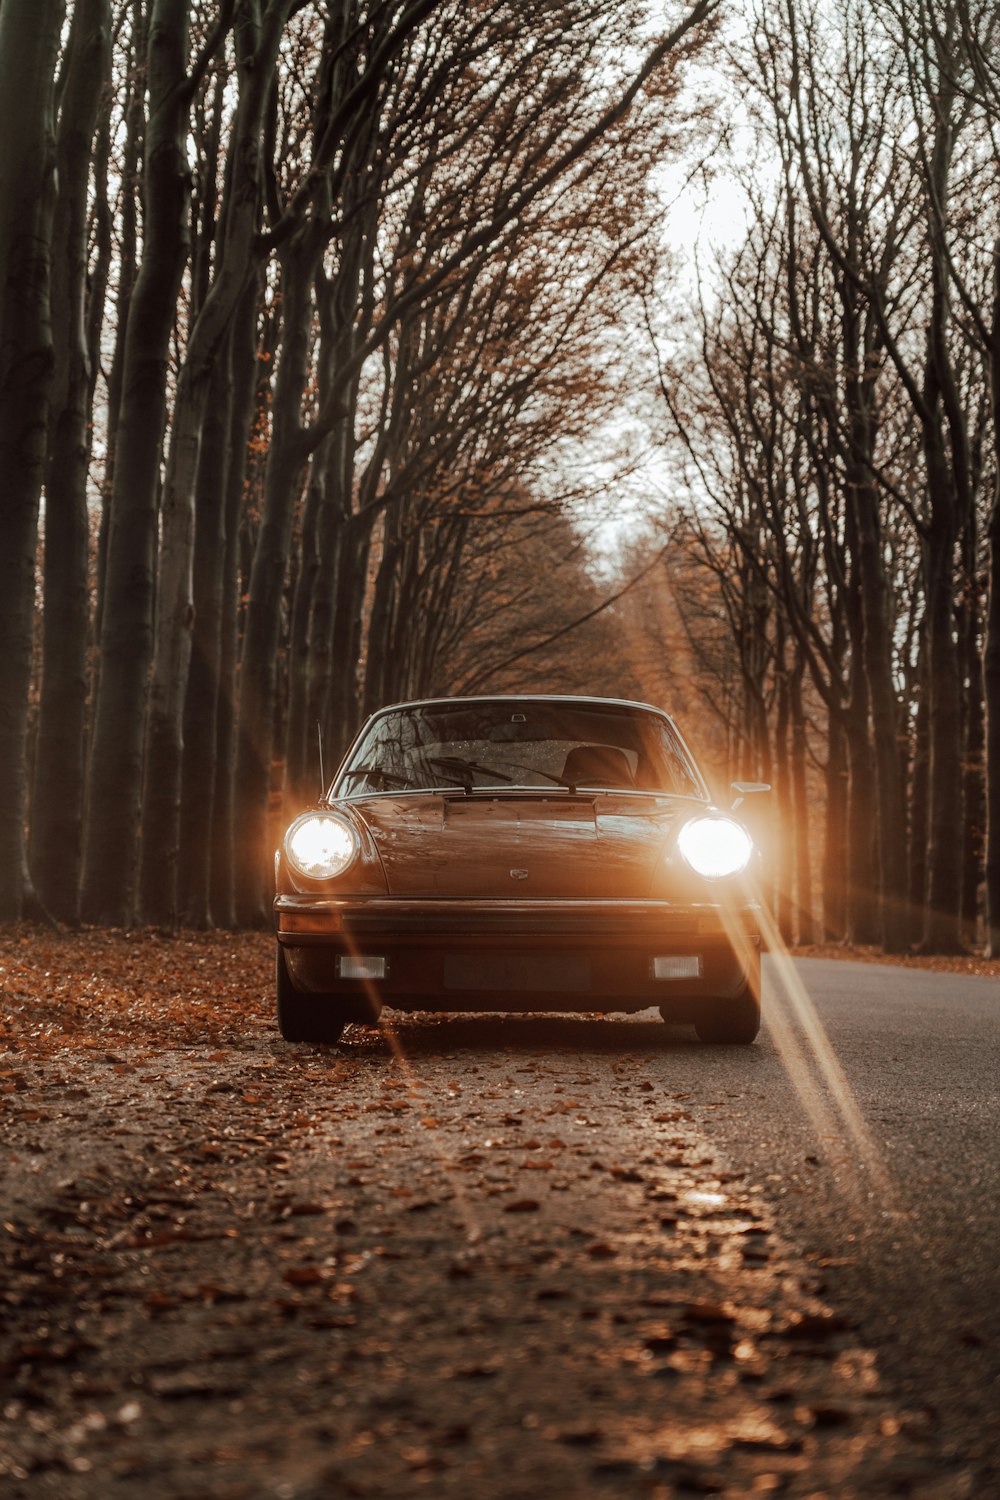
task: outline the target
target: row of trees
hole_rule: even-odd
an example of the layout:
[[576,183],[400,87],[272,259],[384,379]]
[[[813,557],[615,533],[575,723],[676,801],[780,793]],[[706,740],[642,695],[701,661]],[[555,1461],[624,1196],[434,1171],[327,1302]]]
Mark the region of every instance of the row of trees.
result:
[[[659,28],[639,0],[208,0],[0,0],[0,470],[6,490],[0,569],[0,918],[42,909],[62,920],[251,923],[265,917],[273,804],[315,792],[314,724],[335,754],[368,706],[402,694],[499,683],[526,648],[596,608],[577,533],[566,519],[579,455],[615,402],[621,370],[610,345],[653,222],[648,179],[681,132],[680,88],[686,59],[708,41],[716,0],[681,6]],[[40,631],[35,631],[39,499],[43,500]]]
[[[785,835],[778,912],[787,935],[815,935],[811,847],[822,848],[822,919],[827,933],[901,952],[917,941],[928,952],[954,951],[978,935],[1000,954],[1000,21],[996,6],[965,0],[858,0],[833,8],[806,0],[757,7],[745,43],[730,54],[750,109],[758,170],[742,166],[752,227],[688,321],[686,356],[675,344],[661,378],[674,453],[694,502],[685,508],[686,544],[672,553],[672,583],[716,703],[728,719],[733,764],[775,782]],[[816,819],[811,788],[820,773],[825,783],[825,816]],[[677,384],[677,359],[687,358],[687,379]]]
[[[315,724],[323,726],[328,766],[368,709],[424,692],[563,686],[634,693],[716,721],[722,769],[775,783],[779,824],[775,906],[784,934],[943,951],[979,935],[1000,952],[1000,179],[1000,22],[982,0],[788,0],[749,11],[745,37],[717,32],[714,0],[655,17],[644,0],[170,0],[0,0],[0,461],[5,489],[0,575],[0,917],[44,910],[65,921],[252,924],[265,917],[274,819],[316,793]],[[720,122],[692,106],[683,83],[711,47],[712,77],[744,102],[733,127],[748,211],[746,241],[679,304],[653,276],[660,166],[683,149],[707,154]],[[602,491],[620,492],[638,389],[647,371],[642,345],[657,348],[671,481],[649,552],[635,545],[620,578],[590,576]]]

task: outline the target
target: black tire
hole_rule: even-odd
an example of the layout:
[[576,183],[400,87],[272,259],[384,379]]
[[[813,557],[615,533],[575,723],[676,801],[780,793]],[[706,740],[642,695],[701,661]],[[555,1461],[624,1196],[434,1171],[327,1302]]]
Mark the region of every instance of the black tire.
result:
[[282,947],[278,944],[276,954],[276,995],[278,1027],[284,1040],[292,1042],[338,1043],[347,1023],[328,1012],[329,998],[322,995],[304,995],[295,989],[289,976]]
[[747,1045],[752,1044],[759,1032],[761,1020],[761,1008],[759,999],[748,986],[740,995],[731,1000],[711,1000],[706,1002],[705,1015],[695,1023],[696,1033],[701,1041],[712,1044]]

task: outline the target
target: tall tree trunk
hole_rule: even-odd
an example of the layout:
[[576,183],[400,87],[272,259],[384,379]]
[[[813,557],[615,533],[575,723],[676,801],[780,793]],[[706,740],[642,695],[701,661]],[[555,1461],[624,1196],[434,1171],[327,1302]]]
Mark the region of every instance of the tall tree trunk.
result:
[[271,440],[265,472],[263,512],[252,564],[241,657],[234,797],[234,849],[237,920],[241,926],[262,925],[271,878],[268,855],[271,776],[277,684],[277,662],[285,582],[296,502],[309,449],[301,414],[309,367],[312,319],[312,292],[317,264],[326,239],[311,221],[288,244],[282,258],[282,346],[273,395]]
[[[898,714],[893,666],[892,624],[878,491],[873,479],[876,452],[875,381],[879,362],[872,349],[875,325],[871,316],[863,320],[857,290],[850,276],[840,276],[838,288],[842,307],[844,374],[843,402],[849,442],[846,470],[847,539],[851,552],[857,604],[852,641],[862,660],[871,720],[878,858],[876,888],[881,947],[890,955],[907,949],[906,800],[898,736]],[[855,221],[850,231],[852,241],[848,253],[853,265],[861,254],[853,240],[862,227]]]
[[0,474],[3,486],[4,544],[0,551],[0,921],[16,920],[34,901],[25,855],[24,824],[26,793],[25,749],[34,616],[35,563],[40,495],[45,469],[49,398],[54,364],[50,304],[51,242],[55,189],[55,145],[53,135],[53,87],[65,0],[4,0],[0,10]]
[[816,941],[816,926],[813,910],[810,809],[807,782],[807,751],[806,722],[802,698],[804,664],[801,653],[797,653],[789,682],[791,725],[790,757],[792,793],[792,822],[794,835],[795,871],[796,937],[799,945],[810,945]]
[[913,731],[913,750],[910,783],[910,808],[908,850],[908,864],[913,922],[910,939],[920,938],[926,897],[929,802],[929,715],[930,686],[927,680],[926,630],[918,662],[916,708]]
[[[118,423],[122,395],[128,316],[138,272],[138,210],[141,186],[141,167],[145,129],[144,98],[146,72],[147,22],[143,0],[131,0],[126,100],[124,109],[125,139],[122,155],[118,229],[116,305],[114,342],[107,383],[107,410],[106,459],[101,492],[101,509],[98,538],[96,607],[93,627],[95,640],[100,640],[102,626]],[[92,700],[99,696],[100,654],[95,661]]]
[[986,830],[985,886],[986,890],[986,951],[989,956],[1000,957],[1000,240],[999,236],[994,243],[993,262],[993,292],[989,355],[994,446],[994,491],[987,529],[988,587],[986,620],[984,626],[983,685],[985,720]]
[[972,492],[966,424],[950,344],[954,334],[950,304],[950,248],[946,241],[946,221],[952,200],[951,168],[955,142],[956,89],[950,45],[956,17],[946,10],[943,28],[934,35],[936,83],[930,141],[924,156],[928,254],[930,262],[930,301],[920,416],[928,495],[929,518],[924,547],[928,634],[930,789],[927,898],[921,947],[928,953],[961,951],[962,831],[961,693],[954,625],[956,550],[964,526],[972,524]]
[[262,30],[255,23],[256,6],[247,0],[240,8],[237,37],[240,89],[230,148],[231,161],[212,282],[191,332],[176,392],[162,508],[156,634],[147,731],[142,823],[141,911],[147,922],[167,923],[175,921],[180,830],[184,708],[193,624],[193,566],[195,531],[195,495],[202,430],[213,379],[236,308],[255,273],[254,238],[259,226],[264,119],[281,35],[292,0],[272,0]]
[[775,864],[776,914],[778,929],[786,947],[794,942],[793,891],[794,852],[796,836],[794,827],[789,749],[790,709],[788,678],[784,658],[784,641],[780,640],[776,649],[777,699],[774,735],[774,770],[776,785],[776,816],[773,823],[777,836],[777,858]]
[[882,540],[877,495],[873,485],[856,470],[849,479],[849,500],[857,515],[858,567],[863,623],[861,644],[871,720],[878,836],[878,862],[877,881],[881,946],[887,954],[906,952],[908,945],[906,862],[906,805],[898,739],[898,719]]
[[847,886],[847,941],[853,945],[876,945],[881,937],[877,893],[877,871],[876,824],[872,775],[872,756],[866,686],[859,680],[863,675],[860,669],[852,670],[852,701],[846,717],[849,775]]
[[57,140],[58,195],[53,224],[52,320],[55,357],[46,488],[42,679],[32,801],[30,866],[42,904],[56,917],[74,923],[78,913],[78,882],[82,835],[89,600],[89,533],[87,497],[92,379],[87,339],[88,197],[91,157],[101,95],[110,82],[110,0],[77,0],[68,41]]
[[974,944],[978,938],[979,890],[983,868],[985,841],[985,776],[984,753],[985,733],[982,677],[978,636],[981,605],[977,574],[978,542],[974,511],[967,519],[960,552],[963,577],[958,606],[958,652],[962,706],[962,827],[961,844],[963,860],[960,914],[964,938]]
[[849,796],[847,738],[842,716],[831,713],[829,722],[827,762],[825,776],[825,827],[822,884],[824,934],[827,940],[841,942],[847,935],[848,823]]
[[376,576],[368,630],[363,707],[366,715],[393,698],[395,692],[390,673],[390,660],[394,647],[392,636],[399,585],[399,571],[403,550],[400,538],[403,504],[399,502],[388,509],[384,518],[381,555]]
[[344,525],[339,553],[331,648],[331,688],[328,727],[331,766],[338,764],[358,728],[360,717],[356,674],[361,650],[365,591],[372,532],[372,516],[366,514],[350,518]]
[[321,512],[328,502],[325,497],[327,443],[323,442],[314,454],[307,489],[301,531],[300,558],[289,622],[289,704],[285,741],[284,806],[288,814],[316,797],[318,777],[310,777],[308,767],[316,765],[316,729],[310,718],[309,689],[310,627],[319,569],[318,531]]
[[[221,576],[221,609],[216,710],[214,767],[206,758],[203,775],[213,783],[211,824],[201,829],[209,845],[211,914],[216,926],[231,927],[236,925],[233,828],[236,725],[236,678],[239,655],[238,602],[240,591],[240,520],[246,480],[248,447],[256,408],[258,365],[255,319],[257,288],[252,289],[233,329],[230,352],[232,399],[229,423],[229,457],[225,497],[225,545]],[[191,760],[190,776],[199,775],[199,762]],[[266,369],[274,349],[262,350]]]
[[153,610],[159,476],[169,346],[188,243],[189,173],[185,141],[191,89],[187,78],[188,8],[174,0],[154,0],[149,29],[148,66],[149,111],[144,153],[146,195],[143,247],[139,272],[128,312],[121,407],[119,411],[101,636],[101,671],[90,757],[82,906],[86,921],[125,926],[133,918],[141,800],[145,715],[153,642]]
[[962,867],[961,696],[957,677],[958,665],[953,632],[954,562],[955,536],[946,519],[931,527],[925,558],[927,607],[929,698],[929,816],[926,896],[922,948],[927,953],[945,953],[961,951],[960,914]]
[[[962,703],[954,615],[957,544],[969,499],[964,481],[964,435],[956,431],[954,377],[947,342],[949,319],[946,265],[939,232],[933,234],[931,314],[927,345],[922,432],[930,513],[924,548],[929,709],[929,818],[927,891],[921,948],[928,953],[961,951],[962,823],[961,721]],[[938,143],[935,154],[946,152],[947,145]],[[944,431],[950,415],[950,445]]]
[[328,775],[335,768],[342,745],[342,731],[337,725],[334,707],[334,643],[344,549],[352,549],[355,526],[369,524],[353,518],[351,514],[354,460],[354,422],[346,420],[336,425],[327,449],[328,459],[324,507],[319,519],[318,534],[319,567],[312,607],[309,648],[309,724],[318,723],[323,727],[325,770]]
[[[227,548],[225,505],[230,460],[230,428],[232,405],[232,371],[229,357],[218,359],[201,436],[196,494],[193,593],[194,616],[190,667],[187,680],[184,715],[179,864],[184,876],[177,889],[179,916],[185,925],[202,928],[212,925],[210,859],[216,764],[216,746],[220,677],[225,560]],[[248,313],[252,321],[255,304],[251,301]]]

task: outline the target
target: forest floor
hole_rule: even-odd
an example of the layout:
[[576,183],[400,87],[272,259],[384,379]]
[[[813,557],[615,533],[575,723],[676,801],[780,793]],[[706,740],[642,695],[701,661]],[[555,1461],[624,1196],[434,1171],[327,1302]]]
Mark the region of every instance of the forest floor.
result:
[[262,934],[56,933],[28,926],[0,933],[0,1097],[3,1107],[0,1486],[12,1500],[259,1500],[355,1496],[567,1500],[582,1496],[769,1495],[835,1500],[888,1495],[951,1500],[970,1494],[931,1452],[922,1414],[895,1408],[858,1333],[820,1298],[816,1268],[785,1242],[760,1189],[716,1157],[661,1023],[578,1017],[406,1017],[377,1029],[352,1027],[336,1049],[285,1045],[272,1014],[273,937]]

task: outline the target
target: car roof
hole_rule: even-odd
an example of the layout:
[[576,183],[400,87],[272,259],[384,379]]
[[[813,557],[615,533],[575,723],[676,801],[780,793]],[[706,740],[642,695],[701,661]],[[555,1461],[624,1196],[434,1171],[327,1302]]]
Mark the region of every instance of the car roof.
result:
[[559,704],[591,705],[638,709],[653,713],[668,719],[673,718],[666,710],[644,702],[594,695],[553,694],[525,692],[513,694],[507,693],[441,696],[388,704],[374,711],[371,717],[394,710],[492,702],[539,702]]

